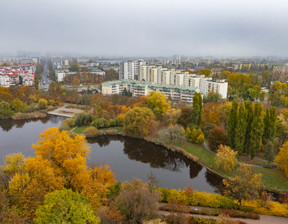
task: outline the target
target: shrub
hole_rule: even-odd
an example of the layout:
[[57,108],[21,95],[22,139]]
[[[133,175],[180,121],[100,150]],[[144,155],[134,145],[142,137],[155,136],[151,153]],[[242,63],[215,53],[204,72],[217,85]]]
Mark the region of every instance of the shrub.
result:
[[38,103],[38,108],[41,110],[47,109],[47,104],[48,104],[47,100],[43,99],[40,99]]
[[200,134],[197,138],[197,143],[199,144],[203,144],[205,139],[204,138],[204,134]]
[[75,125],[79,127],[85,125],[89,125],[92,121],[92,116],[89,114],[83,113],[79,113],[75,115]]
[[217,167],[222,169],[225,171],[230,171],[234,169],[234,168],[237,164],[237,157],[236,159],[237,152],[233,151],[229,146],[221,145],[220,145],[215,159],[216,161],[216,165]]
[[92,126],[88,127],[83,131],[83,133],[87,138],[91,138],[97,136],[98,132],[98,129]]
[[64,120],[59,128],[60,131],[66,130],[66,131],[70,130],[71,126],[70,128],[69,122],[69,119],[65,119],[67,120]]
[[94,122],[93,121],[91,125],[99,129],[100,128],[105,128],[110,127],[110,123],[107,119],[103,118],[97,118],[99,119],[95,119]]

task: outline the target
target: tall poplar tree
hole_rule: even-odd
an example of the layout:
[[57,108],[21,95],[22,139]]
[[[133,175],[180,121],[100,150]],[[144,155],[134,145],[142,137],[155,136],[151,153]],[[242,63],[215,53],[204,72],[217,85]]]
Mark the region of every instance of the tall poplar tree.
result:
[[228,115],[227,130],[227,135],[228,145],[233,149],[235,149],[235,131],[237,126],[238,114],[238,102],[234,100],[232,104],[232,107]]
[[246,131],[245,138],[244,149],[243,153],[245,153],[249,154],[249,149],[251,134],[251,127],[253,119],[253,108],[252,103],[251,101],[247,101],[243,104],[245,105],[247,120]]
[[266,111],[264,118],[264,131],[262,139],[262,141],[264,145],[270,141],[273,143],[276,131],[276,127],[277,115],[276,108],[274,107],[269,107],[271,108],[267,108]]
[[235,132],[235,150],[239,152],[238,153],[239,156],[243,154],[245,145],[245,141],[247,124],[247,112],[243,103],[241,103],[239,109],[238,115],[238,119]]
[[260,149],[262,140],[262,136],[264,131],[263,112],[263,108],[261,104],[259,103],[255,103],[254,106],[253,120],[251,126],[251,132],[249,148],[249,153],[252,159],[256,156]]
[[203,102],[202,98],[201,93],[195,92],[195,94],[193,98],[192,113],[192,122],[194,126],[195,124],[198,128],[201,122],[202,106]]

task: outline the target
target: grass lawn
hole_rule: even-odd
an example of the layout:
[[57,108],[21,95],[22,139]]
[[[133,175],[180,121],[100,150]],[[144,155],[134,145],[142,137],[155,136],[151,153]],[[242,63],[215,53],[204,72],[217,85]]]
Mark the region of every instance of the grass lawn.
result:
[[90,126],[89,125],[78,127],[77,127],[72,131],[78,134],[82,134],[84,130],[88,127]]
[[[275,169],[271,169],[255,167],[255,169],[254,167],[256,173],[261,173],[263,174],[262,181],[265,186],[265,189],[268,190],[278,192],[288,192],[288,178],[280,171]],[[227,177],[236,176],[237,174],[235,170],[230,172],[226,172],[222,170],[217,168],[215,164],[215,154],[212,153],[208,151],[201,145],[195,145],[191,143],[186,143],[181,147],[183,148],[188,152],[198,157],[200,162],[214,171],[224,177]]]

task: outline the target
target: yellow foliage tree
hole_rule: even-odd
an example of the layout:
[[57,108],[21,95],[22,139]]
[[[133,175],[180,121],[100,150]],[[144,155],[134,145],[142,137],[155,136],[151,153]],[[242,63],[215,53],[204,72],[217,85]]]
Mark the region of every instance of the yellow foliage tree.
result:
[[286,141],[282,146],[280,149],[280,151],[276,157],[274,161],[278,163],[279,164],[278,167],[279,169],[284,170],[286,178],[287,176],[288,178],[288,141]]
[[223,181],[224,187],[224,194],[235,198],[241,201],[242,199],[249,200],[258,198],[260,190],[263,188],[262,179],[262,174],[255,174],[254,171],[253,167],[249,165],[240,165],[240,166],[237,171],[238,171],[238,175],[235,177],[229,177],[228,179],[224,179]]
[[89,169],[89,178],[86,183],[81,193],[85,195],[90,201],[91,207],[96,211],[98,210],[101,204],[107,200],[106,195],[108,192],[108,187],[116,183],[113,173],[108,165],[104,165],[106,166],[98,166],[92,169]]
[[216,165],[217,167],[222,169],[225,171],[229,171],[233,170],[237,163],[237,157],[236,159],[237,154],[238,153],[234,151],[228,146],[224,145],[220,145],[218,149],[217,155],[215,159]]
[[169,101],[166,102],[166,98],[165,94],[162,94],[159,92],[152,91],[146,98],[148,107],[150,108],[158,119],[164,116],[165,112],[169,110],[170,110],[171,106],[171,102]]

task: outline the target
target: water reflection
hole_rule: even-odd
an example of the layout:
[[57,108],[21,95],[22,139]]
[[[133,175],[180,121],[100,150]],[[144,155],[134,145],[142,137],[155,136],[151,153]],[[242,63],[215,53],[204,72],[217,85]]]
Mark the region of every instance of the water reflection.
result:
[[[26,124],[31,123],[29,122],[34,122],[38,123],[39,121],[43,124],[45,124],[50,120],[52,124],[58,124],[59,122],[59,117],[55,116],[46,116],[48,117],[37,119],[19,120],[14,120],[10,119],[4,120],[0,120],[0,126],[2,130],[7,132],[11,130],[14,126],[17,128],[21,128]],[[61,119],[61,123],[62,121],[64,119]]]
[[[160,180],[160,184],[162,178],[162,186],[171,187],[176,187],[184,188],[188,185],[198,186],[195,189],[213,192],[220,192],[222,185],[222,178],[212,173],[204,168],[200,165],[194,162],[189,160],[181,154],[172,152],[161,146],[158,146],[152,143],[149,143],[143,140],[119,136],[100,136],[92,140],[89,140],[92,150],[92,157],[91,162],[96,163],[101,161],[103,162],[108,161],[109,166],[112,166],[112,170],[122,176],[123,167],[132,166],[127,168],[137,172],[138,176],[147,178],[148,172],[148,168],[152,169],[152,171]],[[124,158],[119,152],[121,147],[123,148],[123,153],[128,157]],[[136,161],[141,162],[141,166],[139,163],[131,163],[131,161]],[[96,142],[101,148],[95,147]],[[178,184],[173,183],[177,178]],[[113,154],[117,154],[116,158],[113,158]],[[189,179],[195,181],[189,183]],[[107,156],[108,160],[104,160]],[[146,167],[142,165],[146,163]],[[132,175],[133,171],[129,171]],[[210,187],[205,186],[203,185],[209,185]],[[117,163],[121,160],[120,164]],[[123,172],[128,172],[124,170]]]

